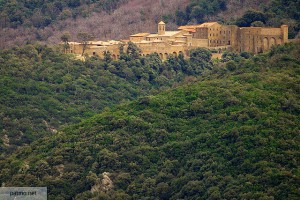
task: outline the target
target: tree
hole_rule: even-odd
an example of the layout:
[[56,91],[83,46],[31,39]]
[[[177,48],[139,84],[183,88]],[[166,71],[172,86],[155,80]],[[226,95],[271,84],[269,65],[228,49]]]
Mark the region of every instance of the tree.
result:
[[140,55],[141,51],[142,50],[138,48],[137,45],[136,45],[132,42],[130,41],[128,44],[127,52],[126,53],[133,59],[138,59]]
[[[236,25],[240,26],[241,27],[248,27],[252,24],[251,23],[258,21],[262,22],[264,24],[266,22],[267,18],[265,14],[261,12],[252,10],[248,10],[241,18],[237,20]],[[257,24],[256,22],[254,25]],[[260,24],[261,26],[261,23]]]
[[237,67],[237,63],[235,61],[231,60],[227,62],[226,65],[226,69],[228,69],[230,71],[234,71]]
[[192,49],[190,52],[190,60],[193,61],[197,61],[201,60],[207,62],[211,61],[211,56],[212,56],[211,52],[207,49],[203,48],[195,48],[197,49]]
[[82,56],[83,56],[87,46],[88,42],[94,38],[93,35],[90,34],[85,32],[79,32],[77,35],[77,37],[80,41],[83,47],[82,48]]
[[112,59],[110,51],[104,51],[103,55],[104,53],[104,61],[108,63],[109,63],[113,60]]
[[197,72],[197,68],[203,69],[206,68],[211,69],[212,67],[211,56],[212,56],[211,52],[207,49],[203,48],[195,48],[197,49],[192,49],[190,52],[190,64],[193,70],[195,70],[195,72]]
[[123,60],[128,61],[129,59],[128,53],[127,55],[124,51],[124,47],[125,45],[124,44],[120,44],[119,46],[120,60]]
[[176,14],[176,24],[179,25],[183,25],[187,24],[189,18],[187,13],[183,12],[184,11],[177,10],[175,16]]
[[64,32],[61,36],[61,41],[65,43],[63,45],[64,53],[65,53],[68,51],[66,50],[70,48],[69,41],[71,37],[70,33],[68,32]]
[[251,26],[254,27],[264,27],[265,25],[263,22],[259,21],[255,21],[251,23]]
[[200,6],[197,6],[193,7],[191,14],[191,18],[195,18],[196,19],[198,23],[202,23],[203,21],[204,15],[204,11]]
[[163,182],[162,182],[158,184],[157,185],[156,190],[160,199],[169,199],[170,197],[170,188],[168,184]]

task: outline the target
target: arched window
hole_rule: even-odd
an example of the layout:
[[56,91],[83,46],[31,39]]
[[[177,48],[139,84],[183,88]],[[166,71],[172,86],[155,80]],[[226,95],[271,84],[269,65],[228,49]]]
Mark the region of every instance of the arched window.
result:
[[269,47],[274,46],[272,45],[276,45],[276,39],[272,37],[270,40]]
[[164,54],[160,53],[159,54],[160,59],[163,59],[163,55]]
[[163,54],[165,55],[165,59],[168,59],[168,53]]
[[269,48],[269,43],[268,38],[265,37],[263,40],[263,49],[266,50]]

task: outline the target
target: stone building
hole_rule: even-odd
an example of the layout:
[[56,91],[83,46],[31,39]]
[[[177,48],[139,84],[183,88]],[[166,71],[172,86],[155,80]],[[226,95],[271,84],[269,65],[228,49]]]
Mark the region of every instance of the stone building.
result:
[[233,51],[240,52],[244,51],[256,54],[269,50],[273,45],[279,45],[288,42],[288,26],[283,24],[280,28],[254,27],[238,27],[234,25],[222,25],[216,22],[212,22],[208,23],[204,23],[200,25],[190,26],[182,26],[178,29],[185,30],[190,30],[193,34],[193,38],[201,39],[205,41],[203,47],[211,48],[220,47],[230,47]]
[[[130,36],[128,41],[110,41],[106,42],[100,41],[90,41],[87,46],[85,53],[92,55],[98,54],[102,58],[105,51],[109,51],[111,54],[113,59],[118,59],[120,55],[119,48],[119,44],[124,44],[126,50],[126,44],[130,41],[136,44],[141,50],[141,54],[143,57],[152,53],[157,53],[161,59],[167,59],[169,55],[177,55],[182,54],[187,57],[189,56],[189,51],[194,48],[201,47],[207,48],[214,51],[213,57],[220,57],[223,50],[231,50],[237,52],[249,52],[255,54],[267,51],[274,45],[279,45],[288,42],[288,26],[283,24],[280,28],[260,27],[238,27],[234,25],[223,25],[216,22],[208,22],[197,25],[180,26],[177,31],[166,31],[166,24],[162,21],[158,23],[158,29],[157,33],[138,33]],[[83,45],[75,42],[70,42],[70,53],[80,54],[82,53]]]

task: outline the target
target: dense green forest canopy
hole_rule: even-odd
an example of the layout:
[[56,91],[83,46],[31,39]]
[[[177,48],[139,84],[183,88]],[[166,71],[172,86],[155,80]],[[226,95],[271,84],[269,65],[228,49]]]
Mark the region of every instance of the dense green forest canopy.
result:
[[300,29],[300,4],[299,0],[291,0],[287,1],[281,0],[274,0],[268,5],[264,6],[262,11],[250,10],[246,12],[243,16],[236,21],[236,25],[244,27],[255,26],[269,26],[278,27],[283,24],[287,24],[289,27],[289,38],[294,38],[298,33]]
[[[28,45],[0,51],[0,120],[1,153],[14,151],[18,146],[30,143],[37,138],[54,134],[59,127],[66,124],[79,122],[83,118],[90,117],[108,107],[134,99],[139,96],[156,93],[160,90],[167,89],[178,83],[200,75],[205,68],[211,68],[212,64],[210,60],[211,54],[208,50],[201,49],[195,50],[192,59],[196,60],[200,53],[207,56],[207,59],[202,61],[200,66],[191,61],[187,60],[182,56],[176,57],[171,57],[163,63],[156,53],[146,57],[139,57],[138,48],[132,43],[126,52],[121,53],[121,60],[113,61],[108,51],[103,60],[98,57],[87,57],[85,61],[76,60],[70,55],[63,54],[58,50],[42,45]],[[9,142],[3,142],[8,138]]]
[[113,10],[121,3],[125,2],[127,0],[25,0],[27,1],[21,0],[0,0],[0,4],[1,22],[2,27],[16,27],[20,25],[31,26],[35,27],[40,28],[47,26],[53,22],[57,20],[62,20],[71,17],[75,18],[79,15],[82,16],[88,16],[90,12],[94,11],[96,12],[105,11],[109,12]]
[[179,9],[176,13],[176,21],[178,25],[183,25],[187,24],[190,21],[194,19],[199,23],[203,23],[206,16],[212,15],[217,13],[223,10],[223,11],[226,10],[226,1],[224,0],[191,0],[185,11],[180,11]]
[[[66,127],[54,135],[42,138],[25,147],[21,148],[12,155],[0,160],[0,181],[7,186],[48,186],[49,199],[185,199],[299,199],[300,137],[299,133],[300,125],[300,44],[289,43],[283,46],[273,47],[270,52],[247,59],[228,52],[222,60],[229,62],[220,63],[204,73],[199,81],[187,83],[159,94],[141,97],[130,103],[109,109],[76,125]],[[113,185],[110,189],[103,189],[101,182],[104,172],[108,172]],[[91,188],[99,187],[97,192],[92,193]],[[247,53],[242,56],[248,57]]]

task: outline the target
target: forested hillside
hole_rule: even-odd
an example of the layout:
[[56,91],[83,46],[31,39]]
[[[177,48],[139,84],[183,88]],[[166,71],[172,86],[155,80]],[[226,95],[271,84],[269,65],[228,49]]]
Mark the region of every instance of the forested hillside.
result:
[[191,0],[185,11],[176,11],[176,20],[177,24],[183,25],[188,23],[194,20],[198,23],[202,23],[206,21],[217,20],[224,22],[224,23],[235,24],[241,27],[258,26],[263,26],[278,27],[283,24],[287,24],[289,27],[289,38],[294,38],[298,33],[300,29],[300,0],[278,0],[250,1],[241,1],[231,0],[227,1],[223,0],[215,0],[211,1],[205,0]]
[[[156,25],[157,21],[162,19],[162,16],[175,16],[176,9],[183,9],[187,4],[188,0],[154,0],[150,1],[142,0],[104,0],[86,1],[80,0],[50,1],[25,1],[30,2],[30,6],[22,1],[13,1],[0,0],[0,14],[3,15],[0,19],[0,30],[1,40],[0,47],[9,47],[15,45],[23,45],[29,42],[40,41],[44,41],[49,44],[60,42],[60,36],[63,32],[68,31],[72,34],[72,40],[77,40],[76,35],[80,32],[88,32],[94,35],[96,39],[127,39],[129,35],[143,29],[146,31],[156,31]],[[175,24],[170,23],[168,28],[174,28]]]
[[[75,60],[71,55],[62,54],[59,50],[38,44],[0,51],[0,125],[1,153],[12,151],[21,145],[30,143],[36,139],[48,135],[53,135],[61,125],[78,122],[83,118],[90,117],[108,107],[134,99],[142,95],[156,93],[182,81],[190,79],[201,74],[204,68],[209,68],[213,65],[210,61],[211,52],[207,51],[199,51],[207,56],[200,66],[186,60],[182,56],[176,57],[171,57],[163,63],[157,54],[146,57],[139,57],[138,49],[133,43],[118,61],[113,61],[108,53],[103,60],[98,57],[86,58],[86,61]],[[191,57],[199,57],[198,53]]]
[[75,18],[78,16],[88,16],[92,12],[99,12],[103,11],[110,12],[114,10],[121,4],[128,0],[96,0],[88,1],[74,0],[37,0],[23,1],[19,0],[13,1],[5,0],[1,0],[0,3],[1,20],[0,22],[2,27],[12,27],[16,28],[20,25],[24,25],[28,27],[33,26],[37,28],[41,28],[45,27],[54,22],[57,21],[72,17]]
[[261,1],[257,0],[245,0],[241,1],[231,0],[226,1],[222,0],[154,0],[150,1],[144,0],[107,0],[83,1],[76,0],[54,1],[12,1],[0,0],[0,34],[1,36],[0,47],[5,48],[17,45],[22,45],[36,41],[42,41],[49,44],[58,43],[62,34],[67,31],[71,33],[71,40],[77,40],[77,33],[82,32],[87,32],[93,35],[96,40],[112,40],[127,39],[130,34],[141,32],[157,32],[157,22],[164,20],[167,24],[167,29],[172,30],[177,29],[178,25],[201,23],[205,21],[217,21],[229,24],[236,24],[240,26],[273,26],[278,27],[282,24],[289,24],[289,38],[294,38],[298,33],[300,29],[299,6],[299,0],[265,0]]
[[[300,139],[299,135],[300,121],[300,44],[289,43],[272,49],[269,53],[258,55],[248,59],[231,54],[223,56],[228,62],[217,65],[210,71],[206,71],[199,81],[187,83],[159,94],[141,97],[130,103],[109,109],[76,125],[66,127],[54,135],[40,139],[25,147],[21,148],[11,156],[0,160],[0,181],[7,186],[48,186],[49,199],[197,199],[299,199],[300,195],[299,168],[300,164],[299,155]],[[104,178],[106,185],[102,185]]]

